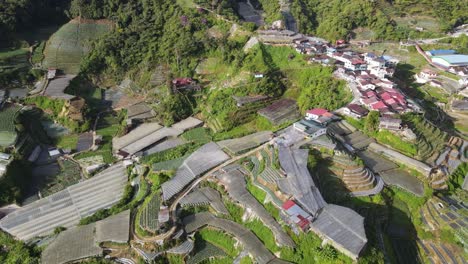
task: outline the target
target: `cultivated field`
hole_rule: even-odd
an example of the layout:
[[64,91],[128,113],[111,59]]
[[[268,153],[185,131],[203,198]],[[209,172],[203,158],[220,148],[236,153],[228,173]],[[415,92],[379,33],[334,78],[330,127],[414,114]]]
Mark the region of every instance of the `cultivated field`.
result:
[[77,73],[79,70],[80,62],[82,57],[89,52],[89,45],[90,41],[104,34],[109,31],[111,27],[110,24],[103,21],[98,21],[90,20],[82,21],[75,19],[64,25],[56,32],[52,36],[47,43],[44,51],[45,57],[43,64],[45,68],[51,67],[60,69],[67,73]]
[[0,111],[0,146],[5,147],[7,147],[15,143],[17,136],[17,134],[15,128],[15,121],[17,117],[20,107],[14,106],[9,106],[11,107],[7,107]]

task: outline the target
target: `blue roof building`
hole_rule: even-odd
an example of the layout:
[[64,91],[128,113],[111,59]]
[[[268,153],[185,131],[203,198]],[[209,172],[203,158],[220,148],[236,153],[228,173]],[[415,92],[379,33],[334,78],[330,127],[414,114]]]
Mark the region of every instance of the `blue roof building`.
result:
[[429,56],[436,56],[447,55],[451,55],[456,54],[456,51],[454,50],[433,50],[429,51],[426,51],[426,54]]
[[454,54],[455,55],[436,56],[432,58],[432,62],[447,68],[452,67],[459,67],[468,66],[468,55]]

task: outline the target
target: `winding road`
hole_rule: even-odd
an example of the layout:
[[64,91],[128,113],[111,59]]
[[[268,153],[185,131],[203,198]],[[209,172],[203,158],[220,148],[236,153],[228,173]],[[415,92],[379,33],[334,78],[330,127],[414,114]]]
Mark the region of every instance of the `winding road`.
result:
[[[198,178],[194,181],[179,194],[169,208],[169,212],[171,216],[172,223],[177,223],[177,207],[181,199],[185,196],[191,191],[201,182],[205,180],[209,177],[215,172],[245,157],[247,157],[259,151],[267,145],[271,143],[273,139],[261,145],[256,148],[249,151],[241,155],[233,157],[227,161],[210,170],[201,177]],[[151,243],[164,240],[170,237],[177,229],[177,225],[174,224],[172,228],[165,233],[156,236],[150,237],[140,237],[134,232],[135,226],[134,216],[132,219],[132,223],[131,233],[136,242],[141,243]]]

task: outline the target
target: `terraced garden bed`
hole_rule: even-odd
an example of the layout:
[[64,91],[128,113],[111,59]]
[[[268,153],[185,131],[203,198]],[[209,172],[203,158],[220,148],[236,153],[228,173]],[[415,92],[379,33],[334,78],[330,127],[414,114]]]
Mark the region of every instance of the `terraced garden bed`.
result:
[[156,233],[159,228],[159,223],[158,218],[160,206],[160,201],[159,194],[155,193],[145,202],[143,206],[140,210],[138,219],[138,223],[140,227],[141,228],[152,233]]
[[16,124],[15,124],[20,108],[21,107],[13,105],[6,107],[0,111],[0,146],[5,147],[9,146],[15,143],[17,137],[16,128]]

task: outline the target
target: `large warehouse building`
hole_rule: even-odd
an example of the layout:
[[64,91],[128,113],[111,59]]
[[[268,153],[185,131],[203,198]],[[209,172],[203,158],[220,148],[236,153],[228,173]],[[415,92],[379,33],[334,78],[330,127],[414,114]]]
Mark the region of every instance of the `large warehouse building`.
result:
[[468,66],[468,55],[454,54],[452,55],[448,55],[438,56],[432,57],[432,62],[447,68],[453,67]]

